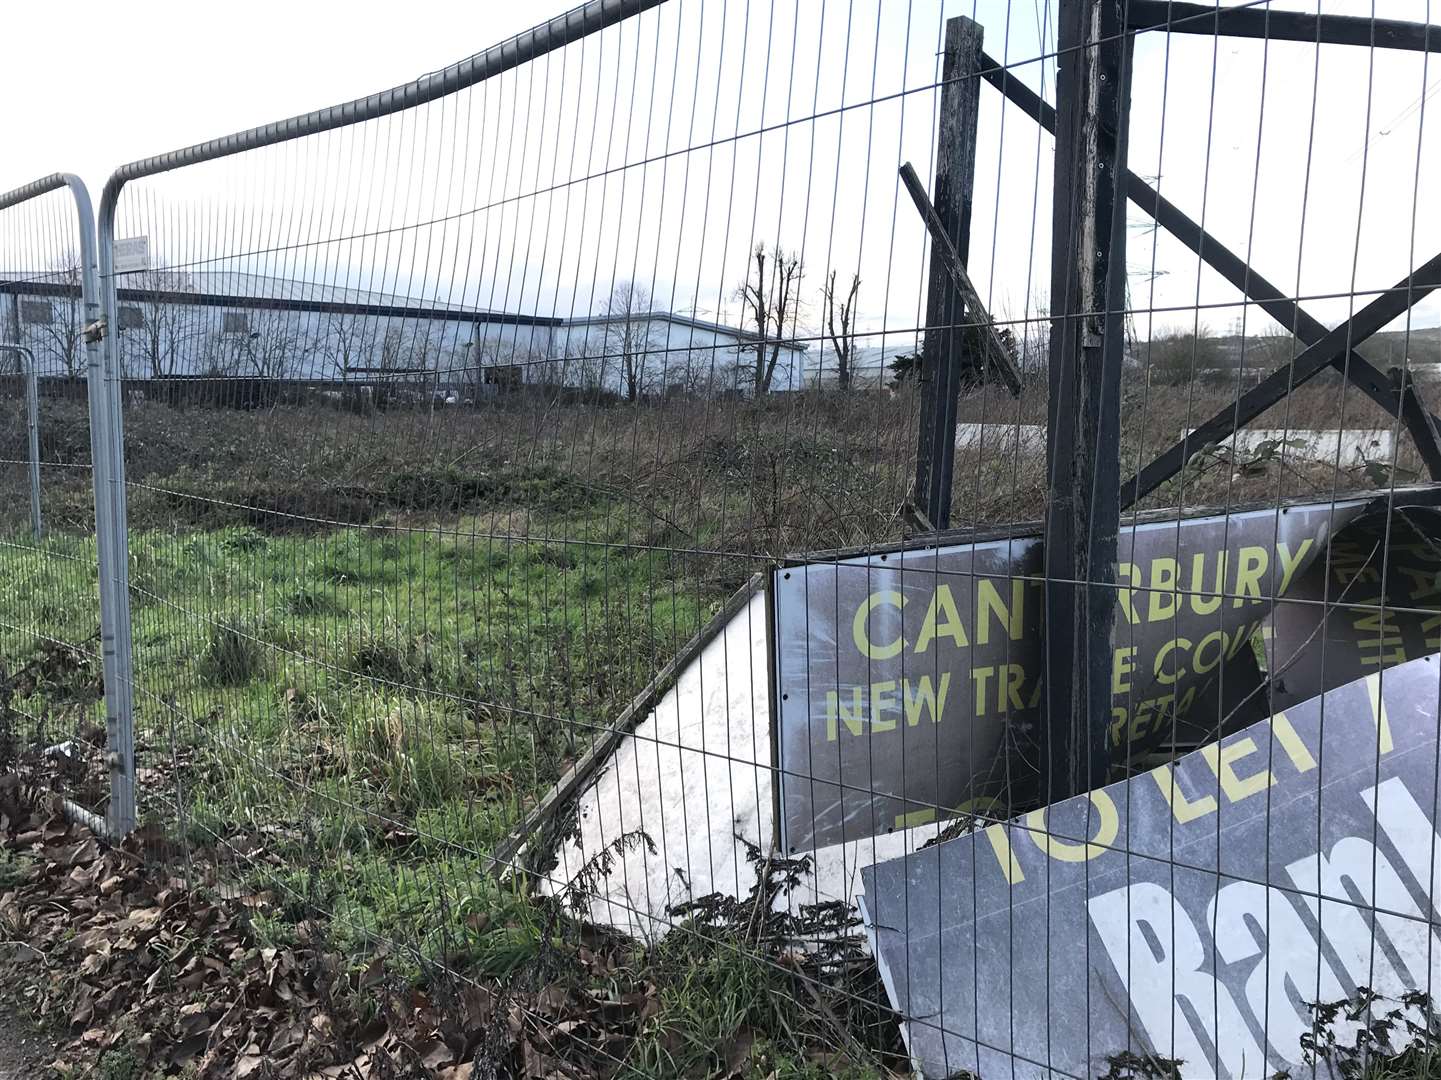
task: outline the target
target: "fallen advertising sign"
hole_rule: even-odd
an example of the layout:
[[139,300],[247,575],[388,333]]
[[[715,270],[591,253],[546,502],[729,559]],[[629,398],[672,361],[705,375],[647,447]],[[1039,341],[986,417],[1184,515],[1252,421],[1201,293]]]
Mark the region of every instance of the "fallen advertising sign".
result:
[[[782,797],[782,850],[792,852],[861,838],[933,818],[935,806],[963,810],[986,805],[1005,783],[1003,747],[1008,734],[1034,728],[1040,708],[1043,595],[1040,539],[1024,538],[869,556],[778,570],[774,584],[778,733]],[[1127,528],[1121,535],[1112,742],[1133,749],[1169,729],[1172,716],[1186,710],[1227,655],[1238,654],[1271,610],[1270,597],[1285,594],[1295,574],[1325,548],[1329,531],[1362,510],[1358,503],[1155,523]]]
[[[792,853],[863,838],[973,810],[1004,816],[1001,808],[1025,802],[1014,797],[1040,722],[1044,598],[1041,539],[1029,537],[864,555],[779,568],[772,577],[776,754],[779,765],[779,844]],[[1371,627],[1381,570],[1394,555],[1384,549],[1390,527],[1352,540],[1344,558],[1329,559],[1330,543],[1367,516],[1368,501],[1355,500],[1129,525],[1120,534],[1107,741],[1117,762],[1169,739],[1192,717],[1200,729],[1236,715],[1234,700],[1250,704],[1235,726],[1266,716],[1263,682],[1279,671],[1290,701],[1312,696],[1337,682],[1321,680],[1322,670],[1357,675],[1441,647],[1441,631],[1414,615],[1392,613],[1385,628]],[[1327,600],[1370,605],[1349,621],[1329,620],[1327,634],[1334,644],[1326,661],[1308,659]],[[1407,544],[1418,580],[1441,569],[1441,547],[1419,533]],[[1329,579],[1347,573],[1366,579],[1347,588]],[[1440,588],[1419,598],[1430,607],[1441,601]],[[1273,620],[1289,615],[1273,641]]]
[[1267,669],[1273,673],[1272,707],[1283,708],[1372,671],[1441,650],[1441,525],[1441,514],[1429,507],[1405,507],[1392,514],[1377,512],[1359,517],[1334,537],[1325,559],[1317,559],[1291,584],[1292,597],[1323,599],[1327,602],[1278,604],[1266,636]]
[[[1395,1002],[1414,989],[1441,998],[1441,836],[1437,836],[1439,662],[1434,655],[1365,676],[1152,771],[862,871],[862,917],[915,1064],[925,1077],[1097,1076],[1122,1052],[1179,1061],[1181,1076],[1263,1077],[1306,1068],[1301,1039],[1314,1028],[1308,1004],[1344,1000],[1364,986]],[[1348,1042],[1356,1025],[1337,1033]]]

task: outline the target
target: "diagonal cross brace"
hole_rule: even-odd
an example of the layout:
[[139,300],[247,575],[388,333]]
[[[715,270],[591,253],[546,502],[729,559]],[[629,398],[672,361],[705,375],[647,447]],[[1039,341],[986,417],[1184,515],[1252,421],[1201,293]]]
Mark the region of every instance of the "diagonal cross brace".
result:
[[906,161],[899,170],[901,178],[924,221],[964,306],[963,325],[974,330],[986,365],[997,373],[1012,395],[1019,395],[1022,390],[1022,380],[1009,349],[1001,338],[967,274],[960,258],[912,165]]
[[1313,45],[1330,44],[1412,51],[1441,52],[1441,26],[1407,21],[1243,6],[1220,7],[1169,0],[1129,0],[1128,25],[1132,32],[1159,31],[1196,34],[1211,37],[1219,35],[1275,41],[1290,41]]
[[[1287,327],[1305,345],[1313,345],[1327,335],[1327,328],[1138,176],[1128,170],[1125,176],[1128,197],[1283,327]],[[1425,409],[1409,380],[1399,401],[1397,384],[1351,348],[1330,363],[1390,415],[1400,415],[1432,479],[1441,481],[1441,439],[1437,438],[1437,420]],[[982,75],[1009,100],[1048,131],[1055,132],[1055,110],[988,55],[982,54]]]
[[[1133,175],[1128,178],[1128,193],[1133,201],[1281,325],[1289,329],[1303,345],[1310,346],[1327,336],[1327,328],[1232,252],[1210,236],[1141,179]],[[1400,416],[1433,480],[1441,480],[1441,444],[1436,435],[1436,420],[1425,408],[1409,379],[1404,390],[1354,350],[1355,340],[1331,364],[1391,416]]]
[[1295,386],[1304,382],[1347,353],[1354,344],[1371,336],[1441,285],[1441,254],[1437,255],[1301,353],[1288,366],[1278,369],[1152,461],[1121,488],[1121,505],[1127,508],[1184,468],[1191,449],[1218,442],[1283,398]]

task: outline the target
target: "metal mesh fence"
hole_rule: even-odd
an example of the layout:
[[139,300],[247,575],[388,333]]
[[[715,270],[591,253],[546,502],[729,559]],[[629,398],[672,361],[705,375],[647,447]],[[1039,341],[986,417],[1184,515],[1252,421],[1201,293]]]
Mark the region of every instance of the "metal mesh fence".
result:
[[[312,854],[324,905],[354,934],[402,941],[431,961],[465,944],[463,884],[487,872],[498,842],[514,861],[518,825],[574,763],[613,748],[612,727],[641,721],[660,696],[655,677],[759,569],[782,553],[894,537],[914,458],[914,390],[887,391],[883,358],[916,344],[914,310],[869,331],[870,366],[848,394],[807,389],[833,375],[822,336],[798,314],[818,306],[820,279],[839,205],[839,163],[862,157],[866,124],[846,103],[871,76],[834,82],[812,55],[808,92],[778,86],[810,23],[781,34],[700,8],[670,6],[633,18],[468,89],[404,112],[126,184],[116,210],[116,236],[148,236],[152,269],[116,277],[120,352],[126,362],[129,507],[139,740],[165,759],[173,737],[216,772],[205,790],[142,784],[157,813],[244,857],[250,830],[287,828],[287,841]],[[685,733],[643,735],[651,770],[664,761],[685,773],[683,805],[604,808],[600,829],[541,882],[556,889],[621,838],[654,841],[657,888],[621,904],[647,921],[693,895],[747,888],[753,872],[720,817],[746,819],[745,840],[759,846],[769,735],[747,700],[733,720],[725,699],[703,705]],[[853,188],[881,262],[899,230],[920,254],[918,221],[896,217],[894,166],[875,164],[875,203]],[[124,326],[153,290],[170,311],[168,352]],[[934,75],[908,73],[925,102],[896,99],[891,112],[915,112],[915,154],[929,146]],[[765,621],[752,605],[740,668],[762,695],[767,665],[750,647]],[[855,234],[839,282],[855,272],[863,235]],[[724,668],[706,677],[720,687],[739,682]],[[826,54],[848,39],[830,26]],[[394,906],[400,889],[424,912]]]
[[108,794],[103,764],[105,728],[95,709],[100,693],[100,625],[93,535],[95,518],[86,394],[85,307],[82,299],[80,225],[73,196],[60,184],[0,210],[0,443],[0,500],[6,569],[0,631],[0,748],[7,768],[19,758],[42,762],[47,782],[62,796],[103,815]]
[[[1142,2],[793,4],[598,3],[396,91],[119,169],[99,214],[108,364],[123,401],[125,537],[138,820],[194,882],[243,899],[264,942],[323,935],[359,965],[447,989],[463,1013],[485,989],[493,1038],[446,1059],[577,1075],[801,1075],[915,1066],[927,1075],[1097,1074],[1132,1059],[1237,1076],[1302,1066],[1314,1001],[1433,993],[1436,755],[1440,441],[1428,401],[1441,354],[1434,297],[1441,218],[1425,184],[1441,154],[1425,121],[1436,31],[1376,18]],[[55,645],[94,681],[94,587],[86,417],[62,354],[39,367],[44,539],[30,535],[23,379],[0,377],[6,580],[23,583],[0,636],[6,664]],[[43,228],[23,226],[11,311],[76,295]],[[94,703],[36,683],[30,717],[91,718]]]

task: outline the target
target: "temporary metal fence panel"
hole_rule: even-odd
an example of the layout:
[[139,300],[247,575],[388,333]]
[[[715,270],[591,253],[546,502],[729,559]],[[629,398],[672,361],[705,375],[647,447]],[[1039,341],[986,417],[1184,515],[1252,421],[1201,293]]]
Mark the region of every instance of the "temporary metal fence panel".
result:
[[16,357],[16,371],[11,377],[20,385],[24,403],[24,425],[26,432],[25,447],[28,460],[31,530],[36,542],[40,541],[44,536],[43,513],[41,502],[41,465],[39,439],[39,406],[38,373],[33,350],[18,344],[0,343],[0,351]]
[[[555,1026],[556,943],[592,950],[588,920],[635,936],[636,976],[653,987],[718,955],[743,967],[767,1013],[743,1021],[799,1069],[824,1049],[863,1066],[1099,1073],[1116,1054],[1185,1059],[1207,1075],[1302,1066],[1307,1001],[1361,992],[1360,971],[1386,960],[1385,992],[1430,991],[1434,862],[1412,858],[1431,834],[1436,723],[1438,426],[1429,406],[1440,211],[1424,197],[1437,137],[1424,124],[1434,27],[1271,12],[1066,0],[1021,15],[1003,4],[739,4],[599,0],[400,88],[121,167],[106,186],[98,219],[104,361],[90,364],[95,483],[115,832],[150,820],[177,842],[188,873],[410,978],[501,987],[516,1007],[496,1055],[513,1064],[535,1049],[603,1073],[695,1075],[736,1069],[713,1038],[679,1038],[680,1009],[614,1030]],[[1356,839],[1392,860],[1368,877],[1332,867]],[[1196,903],[1236,897],[1252,885],[1225,938]],[[1210,921],[1212,939],[1157,952],[1173,929]],[[52,511],[45,540],[7,532],[19,560],[58,542]],[[1289,973],[1282,991],[1228,967],[1245,961]],[[1050,961],[1068,963],[1053,1002],[1032,997]],[[66,506],[77,482],[43,475],[46,505]],[[1323,118],[1365,104],[1349,144]]]
[[[55,174],[0,196],[0,301],[4,319],[0,353],[18,390],[5,427],[6,548],[17,560],[6,581],[4,720],[8,726],[23,722],[29,733],[8,751],[43,757],[68,800],[66,810],[104,835],[122,837],[133,827],[133,769],[129,752],[129,718],[120,645],[129,635],[128,607],[113,585],[125,560],[124,535],[107,528],[124,498],[110,468],[118,447],[104,416],[119,384],[104,369],[93,213],[87,189],[73,174]],[[18,531],[21,506],[28,506],[28,539]]]

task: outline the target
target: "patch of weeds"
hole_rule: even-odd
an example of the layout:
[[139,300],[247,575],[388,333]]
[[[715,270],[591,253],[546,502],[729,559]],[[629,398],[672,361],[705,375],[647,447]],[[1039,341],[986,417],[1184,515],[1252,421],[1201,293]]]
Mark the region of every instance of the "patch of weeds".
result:
[[1431,1080],[1441,1076],[1441,1022],[1427,993],[1412,990],[1395,1003],[1366,987],[1360,987],[1351,999],[1311,1005],[1313,1029],[1301,1038],[1306,1064],[1328,1067],[1331,1074],[1346,1080]]
[[1164,1058],[1148,1054],[1140,1054],[1130,1051],[1123,1051],[1106,1058],[1108,1069],[1098,1080],[1181,1080],[1181,1060]]
[[536,928],[530,925],[507,925],[475,935],[475,940],[465,946],[466,959],[485,975],[493,978],[508,979],[518,971],[536,962],[542,951],[542,939]]
[[364,631],[344,658],[344,667],[353,674],[406,687],[429,687],[435,684],[436,667],[429,641],[425,636],[406,633],[399,625],[390,625],[387,632]]
[[569,545],[561,542],[541,542],[536,545],[535,559],[542,564],[549,567],[562,570],[574,569],[578,564],[578,557],[569,550]]
[[321,590],[306,586],[302,586],[293,590],[285,597],[284,608],[290,614],[302,617],[337,613],[340,609],[331,596]]
[[398,471],[387,478],[384,494],[388,504],[399,509],[456,512],[475,504],[498,506],[523,506],[535,509],[564,510],[591,504],[595,501],[595,491],[574,477],[544,463],[505,462],[483,471],[469,472],[453,467]]
[[265,650],[260,641],[255,638],[244,624],[219,623],[212,625],[207,645],[198,662],[197,669],[201,678],[212,685],[233,687],[244,686],[263,673],[265,666]]
[[184,814],[184,829],[180,836],[181,841],[186,847],[201,848],[212,846],[218,838],[226,835],[233,824],[225,808],[208,798],[201,792],[192,796]]
[[268,541],[264,535],[249,529],[237,529],[226,534],[221,541],[221,547],[229,551],[242,552],[252,552],[264,549]]
[[415,829],[419,836],[418,844],[423,851],[438,853],[449,849],[476,855],[483,854],[498,835],[502,833],[507,822],[506,815],[497,813],[494,808],[467,802],[450,802],[440,806],[419,809],[415,819]]
[[466,473],[452,467],[397,472],[388,478],[385,488],[386,500],[392,505],[407,509],[458,510],[467,503],[480,497],[486,489],[486,481],[483,475]]
[[439,704],[360,695],[345,709],[343,754],[349,776],[363,778],[384,793],[391,808],[412,812],[419,808],[438,806],[462,793],[467,779],[456,748],[451,743],[455,719]]
[[288,687],[281,693],[281,701],[285,713],[295,726],[304,726],[324,724],[330,716],[330,710],[322,696],[315,692],[298,687]]
[[99,1080],[140,1080],[144,1075],[143,1067],[130,1048],[125,1048],[106,1050],[99,1060]]
[[684,921],[646,955],[648,976],[658,986],[658,1008],[639,1033],[621,1075],[632,1077],[663,1075],[846,1077],[876,1076],[876,1060],[902,1060],[898,1031],[856,927],[859,921],[848,905],[833,902],[795,907],[776,903],[813,871],[809,859],[775,859],[737,837],[757,874],[757,883],[744,898],[715,893],[671,908],[669,914]]
[[361,579],[362,575],[355,569],[328,563],[318,571],[317,576],[324,582],[335,585],[353,584]]
[[641,1033],[633,1047],[625,1074],[631,1076],[708,1076],[726,1073],[734,1064],[735,1048],[751,1029],[775,1013],[777,995],[788,996],[780,982],[756,957],[681,932],[685,938],[685,964],[667,964],[660,986],[657,1012]]
[[378,855],[351,859],[343,873],[328,874],[326,912],[335,916],[332,925],[338,944],[348,951],[361,954],[370,942],[388,939],[412,942],[420,958],[415,967],[403,968],[414,956],[394,957],[397,974],[418,980],[426,963],[441,962],[455,970],[514,970],[538,956],[543,938],[539,920],[524,897],[506,887],[487,883],[483,862],[464,858],[439,859],[403,868]]
[[[1441,1023],[1427,994],[1417,991],[1406,993],[1397,1003],[1361,986],[1353,998],[1309,1005],[1313,1029],[1300,1037],[1302,1053],[1307,1075],[1315,1068],[1319,1074],[1347,1080],[1438,1080],[1441,1076]],[[1183,1080],[1188,1074],[1183,1061],[1130,1051],[1107,1056],[1108,1069],[1099,1080]],[[1282,1071],[1276,1080],[1292,1075]]]
[[297,942],[297,936],[294,927],[283,919],[257,912],[250,917],[250,929],[256,945],[262,948],[269,947],[280,948],[293,947]]
[[16,887],[23,883],[25,876],[25,868],[18,857],[14,853],[7,849],[0,848],[0,892]]
[[[342,816],[328,816],[323,814],[318,816],[316,826],[318,830],[317,841],[328,851],[343,852],[348,851],[363,852],[374,846],[376,838],[363,820],[356,817]],[[345,798],[345,789],[341,786],[335,789],[336,798]],[[319,793],[324,794],[331,789],[331,785],[322,785]]]

